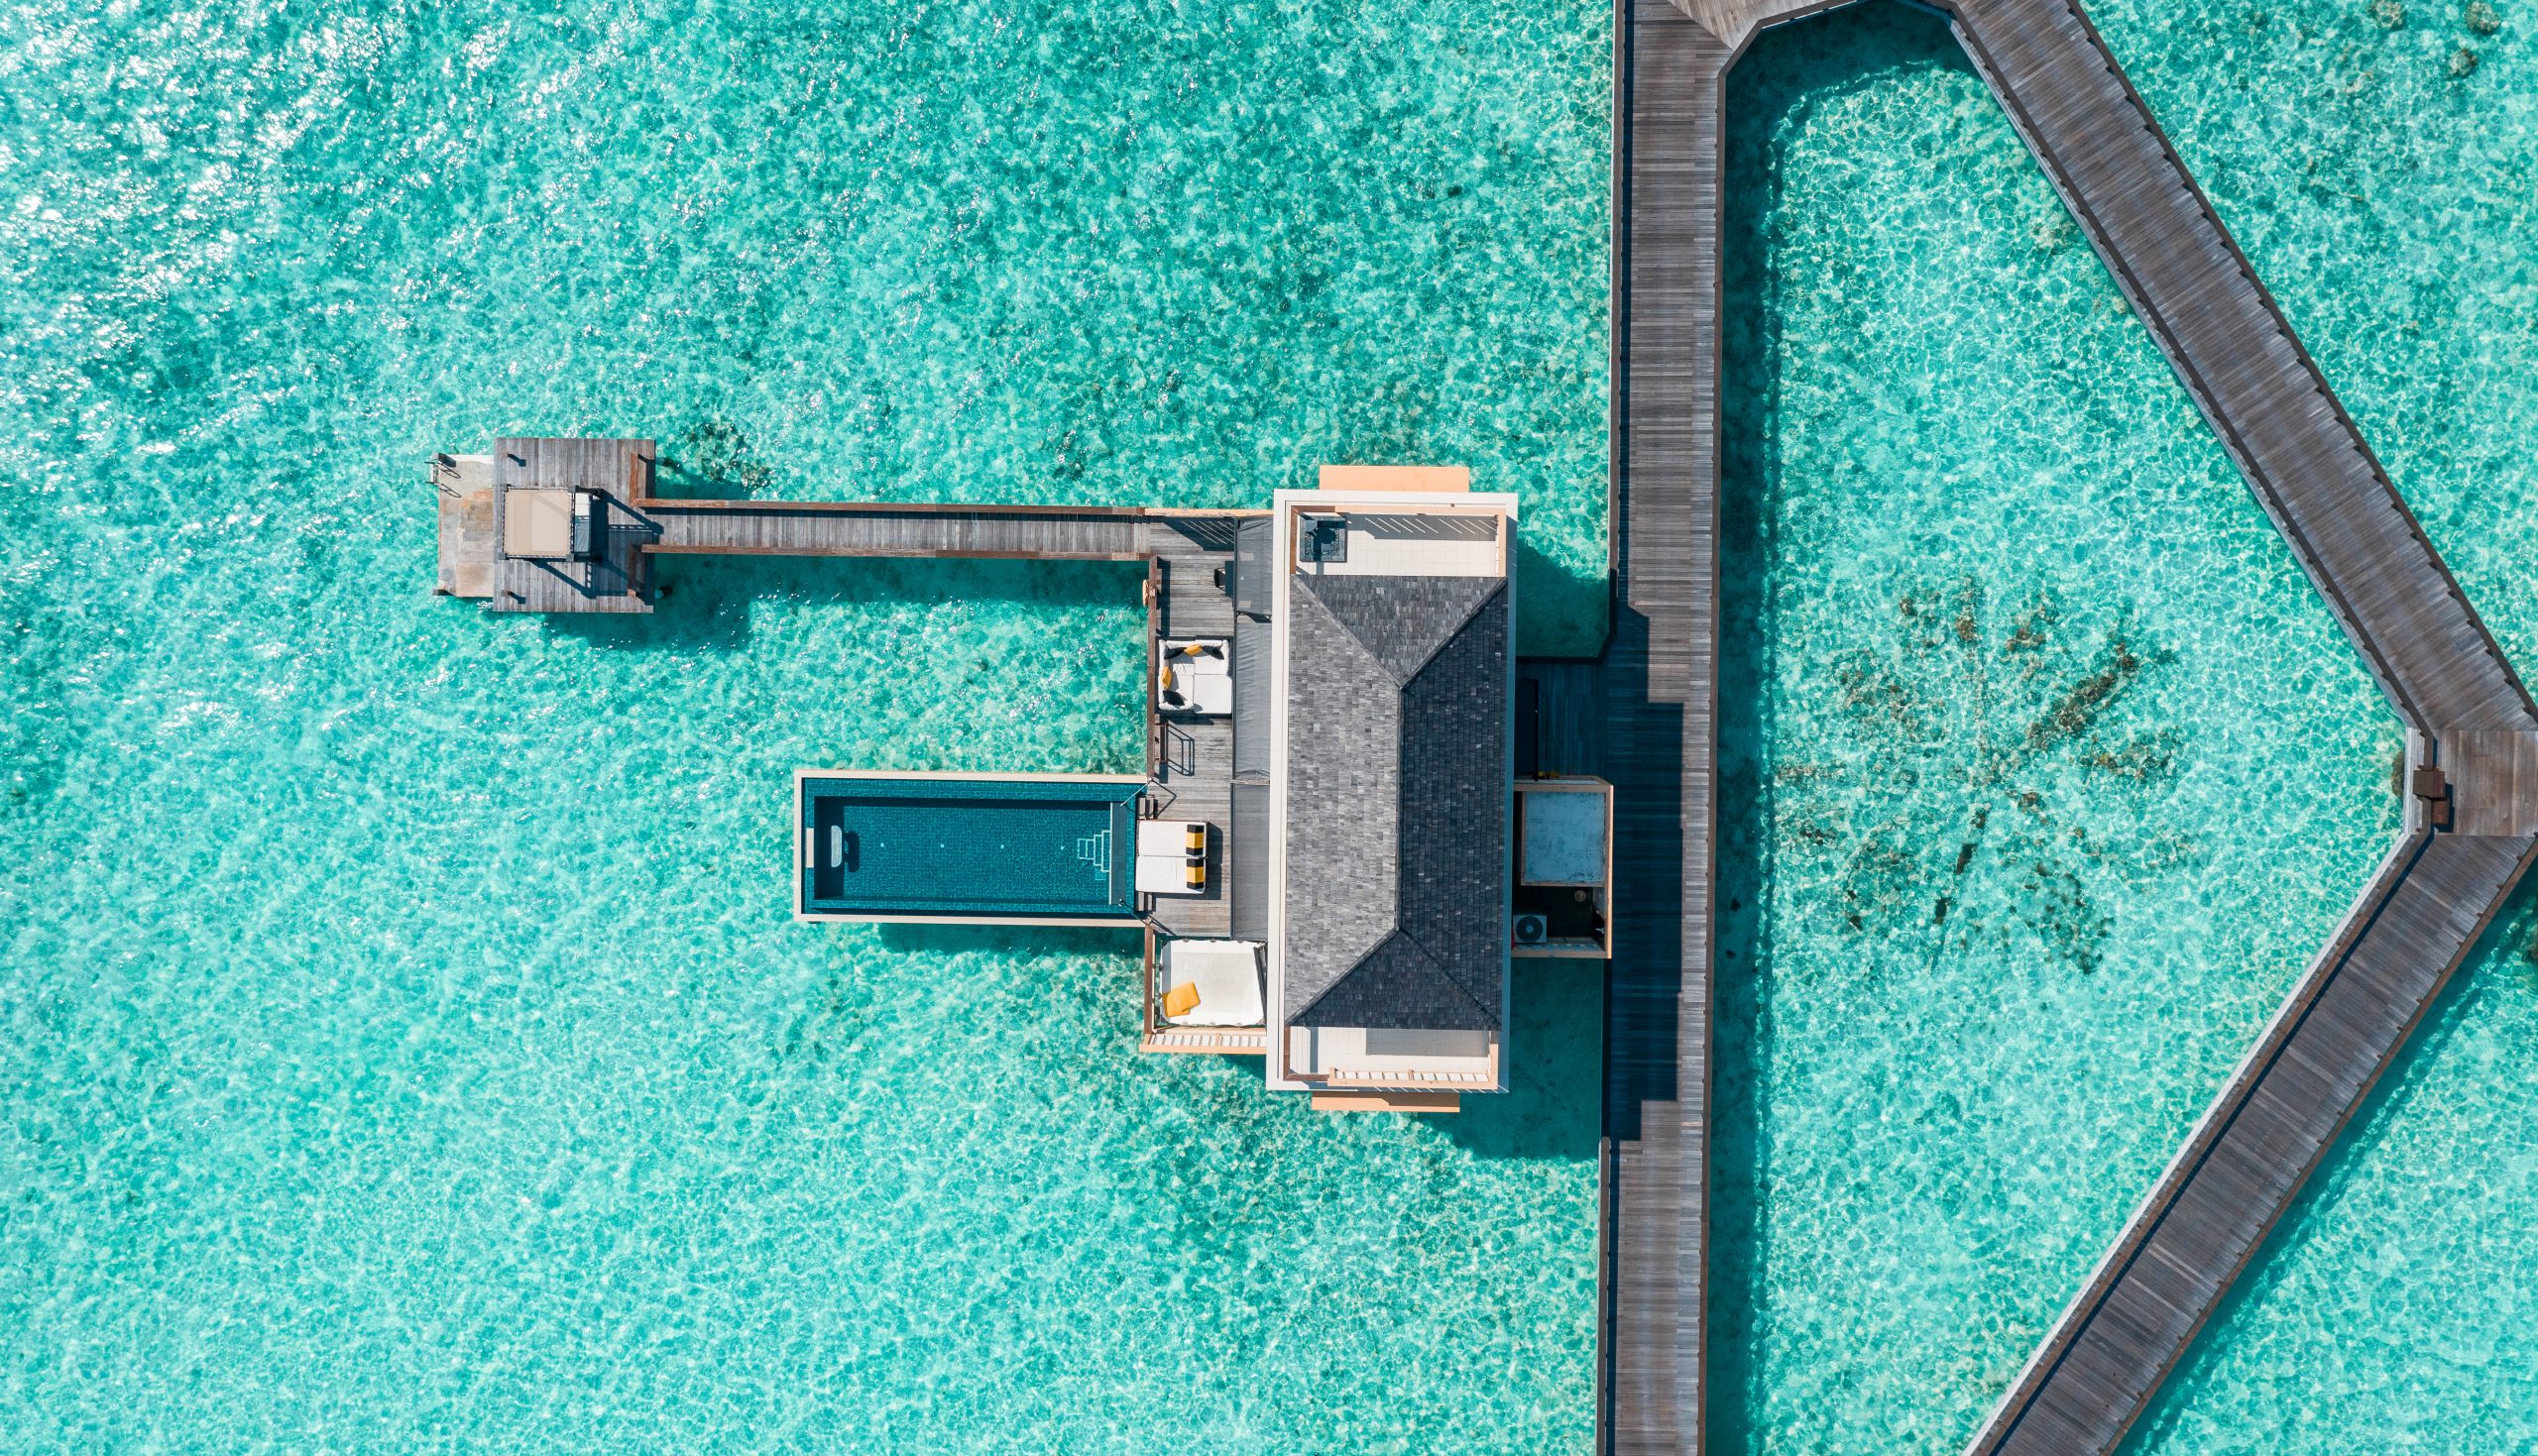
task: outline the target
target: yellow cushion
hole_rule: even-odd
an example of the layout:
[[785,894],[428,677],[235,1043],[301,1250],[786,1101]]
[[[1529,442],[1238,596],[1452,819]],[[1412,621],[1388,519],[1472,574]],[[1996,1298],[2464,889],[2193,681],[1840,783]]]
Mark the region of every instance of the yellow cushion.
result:
[[1188,1013],[1200,1004],[1201,994],[1195,983],[1185,982],[1170,989],[1163,998],[1162,1006],[1166,1015],[1177,1017]]

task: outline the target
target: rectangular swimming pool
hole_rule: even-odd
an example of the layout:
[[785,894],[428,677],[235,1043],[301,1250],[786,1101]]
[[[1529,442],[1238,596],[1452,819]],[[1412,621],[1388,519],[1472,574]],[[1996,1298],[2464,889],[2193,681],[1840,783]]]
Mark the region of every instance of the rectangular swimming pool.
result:
[[1137,799],[1146,786],[1142,777],[1115,775],[880,774],[807,769],[796,772],[797,915],[806,919],[894,920],[1109,924],[1134,921],[1133,864]]

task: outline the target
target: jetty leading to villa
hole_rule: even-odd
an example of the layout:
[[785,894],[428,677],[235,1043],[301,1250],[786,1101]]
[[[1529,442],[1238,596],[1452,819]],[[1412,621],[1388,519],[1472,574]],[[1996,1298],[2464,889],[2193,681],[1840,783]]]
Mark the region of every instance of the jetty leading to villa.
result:
[[650,562],[657,556],[678,554],[1126,561],[1230,556],[1230,520],[1247,513],[1096,506],[757,501],[664,498],[654,495],[658,454],[653,440],[504,437],[485,455],[438,455],[431,468],[439,504],[440,592],[485,602],[489,611],[505,613],[646,613],[652,610]]
[[488,455],[436,456],[431,472],[440,501],[440,590],[505,614],[649,613],[655,559],[670,554],[1122,561],[1145,565],[1146,763],[1142,774],[948,773],[806,767],[795,774],[795,915],[804,920],[1132,927],[1145,936],[1141,1051],[1263,1055],[1271,1087],[1309,1092],[1325,1111],[1453,1112],[1462,1093],[1499,1091],[1513,957],[1601,959],[1610,946],[1613,822],[1610,786],[1589,776],[1515,772],[1514,496],[1475,494],[1460,467],[1323,466],[1317,490],[1277,492],[1269,511],[702,500],[655,496],[659,456],[652,440],[501,438]]
[[1608,979],[1602,1191],[1598,1426],[1601,1449],[1616,1453],[1698,1451],[1705,1413],[1708,1222],[1718,612],[1718,390],[1723,79],[1734,55],[1728,43],[1664,0],[1625,0],[1617,119],[1613,407],[1613,633],[1602,664],[1602,774],[1615,785],[1617,945]]
[[[2113,1450],[2520,878],[2538,842],[2538,710],[2095,30],[2073,0],[1949,0],[1920,6],[1944,16],[2409,728],[2406,826],[2382,866],[1971,1444],[1972,1456],[2063,1456]],[[1756,32],[1847,0],[1621,0],[1616,76],[1615,576],[1623,607],[1606,666],[1622,842],[1645,855],[1662,813],[1679,824],[1679,935],[1659,948],[1624,925],[1612,969],[1600,1441],[1608,1452],[1698,1452],[1705,1413],[1710,875],[1714,846],[1718,287],[1724,77]],[[1657,868],[1626,855],[1616,881],[1631,914],[1653,911]]]

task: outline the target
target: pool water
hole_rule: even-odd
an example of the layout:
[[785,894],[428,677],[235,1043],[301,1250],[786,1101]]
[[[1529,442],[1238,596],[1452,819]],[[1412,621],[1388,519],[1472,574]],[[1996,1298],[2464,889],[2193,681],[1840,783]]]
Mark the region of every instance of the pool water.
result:
[[[1327,457],[1454,459],[1527,496],[1529,603],[1601,597],[1607,9],[1306,6],[289,4],[202,11],[145,3],[14,7],[0,34],[0,1423],[15,1450],[1572,1451],[1590,1440],[1599,986],[1567,968],[1517,977],[1511,1094],[1451,1119],[1332,1118],[1264,1092],[1256,1060],[1137,1057],[1137,945],[1126,933],[800,926],[790,921],[790,771],[797,766],[1135,772],[1145,664],[1136,571],[1099,564],[671,561],[649,619],[535,622],[434,599],[425,455],[510,431],[655,435],[692,492],[1251,504]],[[1555,645],[1600,627],[1556,609],[1528,628]],[[972,686],[1019,661],[1033,671],[987,702]]]
[[[2538,588],[2526,566],[2538,540],[2538,480],[2524,466],[2538,445],[2538,13],[2526,4],[2363,6],[2323,2],[2200,8],[2096,0],[2091,12],[2524,678],[2538,668]],[[2289,1455],[2379,1449],[2474,1456],[2538,1447],[2537,1116],[2528,1069],[2538,1064],[2538,915],[2527,890],[2474,955],[2149,1411],[2129,1450],[2141,1456]]]
[[1721,905],[1711,1437],[1720,1452],[1876,1453],[1960,1450],[2372,869],[2396,830],[2397,726],[2296,564],[1940,21],[1880,4],[1766,34],[1730,76],[1724,682],[1759,685],[1722,701]]
[[920,778],[888,780],[808,776],[802,780],[798,826],[805,840],[799,871],[802,909],[814,914],[981,917],[1133,917],[1137,804],[1145,783],[1076,778],[1017,780]]

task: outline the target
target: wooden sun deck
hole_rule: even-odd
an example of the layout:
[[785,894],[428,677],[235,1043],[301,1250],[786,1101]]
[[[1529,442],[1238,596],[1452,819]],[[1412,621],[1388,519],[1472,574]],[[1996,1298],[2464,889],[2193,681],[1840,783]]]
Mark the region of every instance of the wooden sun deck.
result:
[[[1232,719],[1159,715],[1149,706],[1149,775],[1158,818],[1204,821],[1209,830],[1211,870],[1209,886],[1202,896],[1156,896],[1150,918],[1161,930],[1183,938],[1225,938],[1231,934],[1229,855],[1234,771]],[[1148,705],[1155,703],[1151,653],[1164,638],[1232,637],[1236,625],[1232,600],[1214,577],[1233,560],[1235,517],[1159,518],[1145,522],[1139,548],[1152,559],[1153,604],[1150,616]]]
[[648,613],[648,565],[643,549],[647,536],[634,505],[650,493],[656,452],[652,441],[626,439],[564,439],[508,437],[497,440],[494,453],[493,541],[500,544],[506,492],[516,489],[587,490],[607,498],[600,555],[589,561],[519,560],[497,554],[492,563],[493,591],[486,609],[500,613]]
[[[1200,821],[1208,825],[1211,870],[1210,886],[1202,896],[1155,896],[1148,919],[1159,931],[1181,938],[1215,939],[1231,937],[1232,856],[1239,851],[1232,833],[1234,754],[1232,719],[1162,715],[1154,710],[1153,651],[1166,638],[1232,637],[1237,626],[1232,599],[1216,579],[1219,571],[1231,572],[1239,514],[1152,516],[1146,522],[1143,549],[1151,561],[1148,644],[1148,758],[1157,818]],[[1139,1044],[1141,1052],[1266,1055],[1266,1029],[1163,1027],[1149,1005],[1148,1024]],[[1153,948],[1149,943],[1146,993],[1152,999]]]

